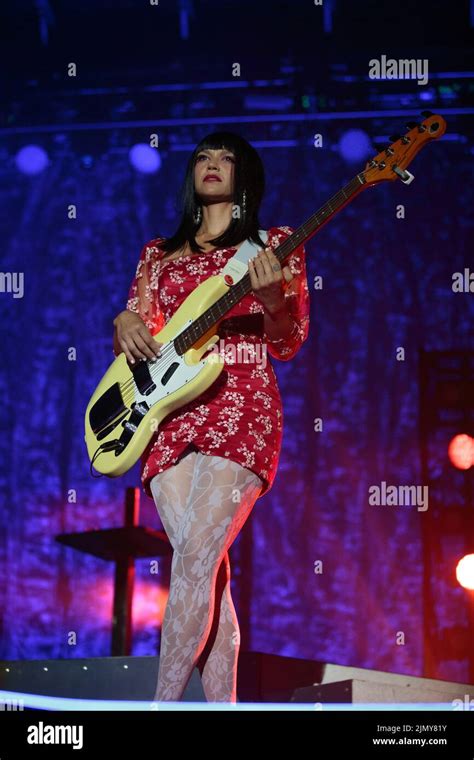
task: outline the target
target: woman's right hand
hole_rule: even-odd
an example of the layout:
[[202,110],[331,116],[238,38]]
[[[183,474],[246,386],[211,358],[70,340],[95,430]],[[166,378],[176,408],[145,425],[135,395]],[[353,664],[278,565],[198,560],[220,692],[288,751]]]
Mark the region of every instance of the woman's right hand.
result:
[[154,359],[161,356],[160,349],[163,344],[154,339],[150,331],[138,314],[129,310],[124,310],[118,314],[113,323],[115,327],[117,342],[130,364],[134,364],[136,360],[149,358]]

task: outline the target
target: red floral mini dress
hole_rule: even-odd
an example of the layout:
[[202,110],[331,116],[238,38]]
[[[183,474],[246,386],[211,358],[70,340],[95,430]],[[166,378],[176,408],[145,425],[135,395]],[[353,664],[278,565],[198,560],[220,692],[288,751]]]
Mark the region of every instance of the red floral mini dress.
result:
[[[199,397],[175,410],[164,419],[141,456],[141,480],[144,492],[151,498],[150,481],[155,475],[175,464],[188,448],[199,449],[202,453],[231,459],[256,473],[264,481],[260,497],[271,488],[277,469],[282,441],[283,409],[276,376],[268,356],[285,361],[293,357],[307,338],[309,329],[309,295],[305,264],[305,248],[300,245],[283,264],[290,267],[293,278],[288,284],[283,280],[284,294],[295,325],[289,340],[271,342],[264,331],[264,307],[253,292],[249,293],[226,314],[218,329],[220,354],[224,359],[224,368],[214,383]],[[202,253],[186,255],[173,260],[163,261],[164,252],[160,246],[165,238],[155,238],[143,247],[129,292],[126,309],[138,313],[153,335],[160,331],[195,288],[206,279],[219,273],[236,251],[238,247],[218,248]],[[268,229],[268,245],[275,249],[292,233],[292,228],[283,226]]]

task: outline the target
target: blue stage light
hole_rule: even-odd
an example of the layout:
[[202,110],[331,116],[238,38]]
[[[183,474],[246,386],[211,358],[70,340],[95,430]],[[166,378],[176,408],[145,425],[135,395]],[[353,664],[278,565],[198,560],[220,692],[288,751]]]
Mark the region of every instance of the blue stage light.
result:
[[29,175],[36,175],[40,173],[46,168],[49,163],[48,155],[42,147],[35,145],[29,145],[20,149],[15,156],[15,162],[18,169],[23,173]]
[[357,162],[365,159],[374,151],[367,133],[360,129],[350,129],[343,133],[340,139],[338,147],[342,157],[349,162]]
[[131,163],[134,168],[143,173],[154,173],[160,170],[161,164],[161,158],[159,152],[145,143],[141,143],[133,145],[129,152],[129,158]]

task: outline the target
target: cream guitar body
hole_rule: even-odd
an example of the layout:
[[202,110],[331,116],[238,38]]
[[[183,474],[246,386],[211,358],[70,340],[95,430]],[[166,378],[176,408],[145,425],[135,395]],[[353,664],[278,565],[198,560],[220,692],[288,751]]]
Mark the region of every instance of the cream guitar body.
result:
[[183,355],[178,354],[174,339],[187,328],[229,289],[221,275],[215,275],[201,284],[189,295],[164,328],[153,337],[162,344],[161,351],[162,356],[154,361],[148,359],[140,361],[132,370],[123,352],[112,363],[97,387],[87,407],[85,415],[85,438],[89,458],[99,472],[112,478],[121,475],[136,463],[164,418],[173,411],[201,395],[218,377],[224,366],[224,359],[214,350],[203,360],[203,356],[219,339],[216,330],[219,325],[213,324],[208,332],[200,337]]

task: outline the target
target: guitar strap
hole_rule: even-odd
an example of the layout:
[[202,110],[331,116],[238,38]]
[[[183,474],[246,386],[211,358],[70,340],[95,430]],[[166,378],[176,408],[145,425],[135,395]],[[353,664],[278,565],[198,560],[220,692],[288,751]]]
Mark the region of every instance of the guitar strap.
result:
[[[239,247],[236,253],[227,263],[220,273],[224,278],[227,285],[232,286],[242,279],[244,275],[248,273],[248,263],[250,259],[256,255],[256,251],[261,247],[259,245],[250,240],[245,240]],[[264,230],[259,230],[259,236],[266,244],[268,240],[268,232]]]

